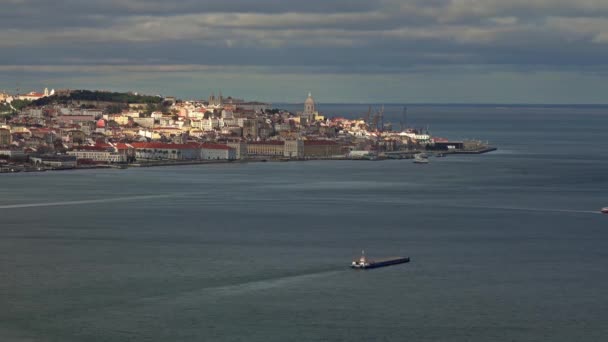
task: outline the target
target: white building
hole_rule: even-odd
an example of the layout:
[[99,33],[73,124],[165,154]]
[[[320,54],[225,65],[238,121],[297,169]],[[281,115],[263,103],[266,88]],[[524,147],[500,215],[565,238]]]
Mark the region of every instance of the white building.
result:
[[154,127],[155,119],[151,117],[135,117],[137,118],[133,118],[133,121],[141,127],[150,128]]
[[201,159],[201,146],[195,143],[177,144],[172,144],[153,142],[134,142],[134,143],[129,144],[135,148],[135,155],[138,160],[196,160]]
[[209,130],[219,129],[220,125],[220,121],[218,119],[214,118],[209,118],[211,119],[205,119],[201,120],[201,126],[200,128],[205,131],[211,131]]
[[93,146],[83,146],[74,150],[66,152],[69,156],[74,156],[78,159],[83,159],[92,160],[97,162],[112,163],[123,163],[127,161],[126,155],[118,153],[118,151],[114,148],[108,148]]
[[226,145],[216,144],[201,144],[201,159],[206,160],[236,160],[237,158],[235,149],[230,147]]

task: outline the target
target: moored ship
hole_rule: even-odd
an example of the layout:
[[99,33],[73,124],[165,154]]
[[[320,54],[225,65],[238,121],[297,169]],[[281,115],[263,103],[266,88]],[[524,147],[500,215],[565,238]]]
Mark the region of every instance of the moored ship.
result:
[[368,269],[381,267],[399,264],[406,263],[410,261],[410,257],[394,257],[386,258],[375,260],[368,260],[365,255],[363,250],[361,257],[357,260],[353,260],[350,266],[351,268],[360,269]]

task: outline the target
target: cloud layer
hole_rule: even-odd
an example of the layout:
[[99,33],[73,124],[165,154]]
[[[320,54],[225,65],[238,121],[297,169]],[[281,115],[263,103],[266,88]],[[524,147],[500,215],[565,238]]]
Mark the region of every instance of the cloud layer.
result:
[[117,0],[95,1],[67,0],[52,2],[44,0],[2,0],[0,15],[0,71],[10,76],[20,72],[67,73],[124,73],[162,72],[237,73],[244,67],[253,74],[288,74],[293,72],[328,74],[379,74],[445,73],[461,71],[526,73],[537,72],[603,73],[608,59],[608,0],[339,0],[328,1],[240,0],[208,1],[185,0],[177,3],[157,0]]

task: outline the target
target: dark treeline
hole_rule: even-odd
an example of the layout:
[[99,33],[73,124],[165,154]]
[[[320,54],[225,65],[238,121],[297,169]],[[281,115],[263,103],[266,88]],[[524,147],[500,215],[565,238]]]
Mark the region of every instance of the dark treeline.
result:
[[66,104],[75,101],[94,101],[111,102],[129,104],[135,103],[150,104],[160,104],[163,99],[157,96],[137,95],[129,93],[107,92],[83,90],[77,90],[71,92],[69,96],[61,96],[55,95],[39,99],[31,103],[36,106],[42,106],[55,103]]

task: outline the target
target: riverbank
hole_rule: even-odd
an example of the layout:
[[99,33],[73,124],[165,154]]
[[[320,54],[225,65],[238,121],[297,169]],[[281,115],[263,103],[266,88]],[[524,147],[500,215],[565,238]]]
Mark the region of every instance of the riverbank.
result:
[[350,157],[346,156],[312,157],[299,159],[282,157],[263,157],[234,160],[191,160],[185,161],[165,160],[143,161],[127,164],[115,164],[83,165],[72,168],[67,167],[63,168],[37,166],[35,167],[29,164],[11,164],[5,165],[0,168],[0,173],[38,172],[55,171],[82,170],[107,169],[118,169],[156,167],[218,164],[272,162],[292,162],[322,160],[345,161],[349,160],[354,161],[375,161],[401,159],[412,159],[417,154],[421,153],[441,157],[464,154],[475,155],[483,154],[498,150],[496,147],[485,147],[480,149],[441,151],[413,150],[409,151],[399,151],[385,152],[377,156]]

